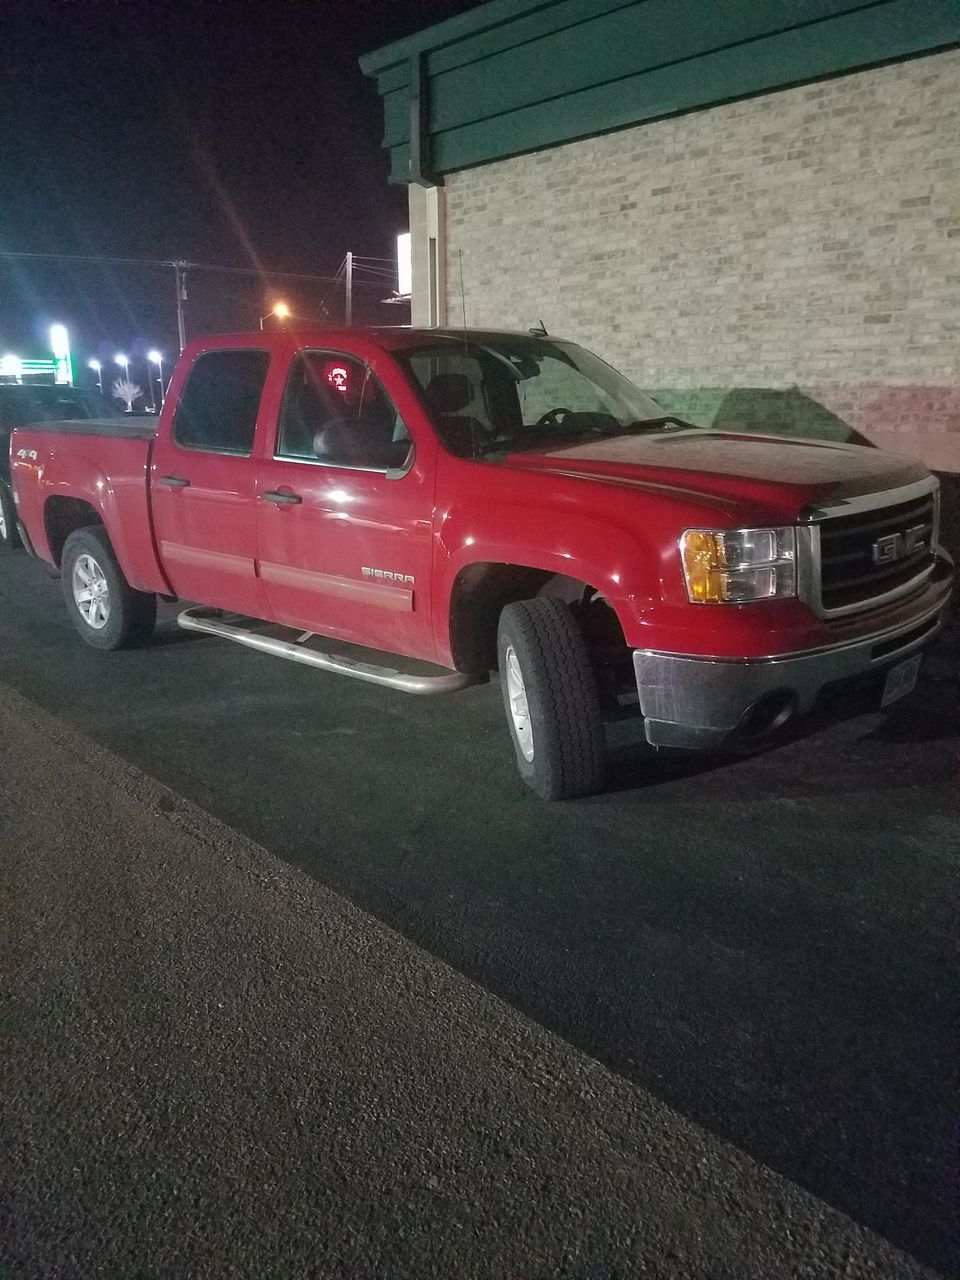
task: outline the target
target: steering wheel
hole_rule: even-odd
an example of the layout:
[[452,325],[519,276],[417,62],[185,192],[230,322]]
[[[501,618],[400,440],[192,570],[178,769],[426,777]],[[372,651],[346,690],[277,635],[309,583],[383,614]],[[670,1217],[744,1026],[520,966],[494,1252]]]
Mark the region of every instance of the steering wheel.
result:
[[555,427],[561,425],[562,419],[572,414],[572,410],[563,406],[558,406],[544,413],[535,423],[535,427],[544,427],[548,426]]

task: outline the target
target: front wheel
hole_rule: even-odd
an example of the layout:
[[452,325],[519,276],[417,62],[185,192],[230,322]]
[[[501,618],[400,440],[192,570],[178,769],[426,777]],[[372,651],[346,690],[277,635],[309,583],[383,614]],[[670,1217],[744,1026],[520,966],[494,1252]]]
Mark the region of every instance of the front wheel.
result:
[[83,640],[96,649],[113,650],[130,646],[147,638],[153,632],[156,616],[156,595],[133,590],[123,575],[106,532],[102,526],[90,526],[71,532],[65,543],[61,563],[62,584],[67,608]]
[[553,599],[536,599],[509,604],[502,611],[498,631],[498,657],[505,712],[522,778],[543,799],[565,799],[592,794],[602,789],[604,778],[604,739],[599,694],[588,648],[567,605]]
[[16,510],[11,491],[6,481],[0,478],[0,548],[8,551],[13,550],[21,545],[16,520]]

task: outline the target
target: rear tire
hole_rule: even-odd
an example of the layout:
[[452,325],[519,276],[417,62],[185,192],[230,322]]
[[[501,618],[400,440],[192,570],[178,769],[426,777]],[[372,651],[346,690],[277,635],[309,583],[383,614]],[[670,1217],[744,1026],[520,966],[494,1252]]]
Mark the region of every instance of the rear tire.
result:
[[61,563],[62,586],[68,611],[83,640],[92,647],[102,650],[116,650],[142,642],[152,634],[156,618],[156,595],[133,590],[123,575],[105,529],[101,526],[90,526],[71,532],[65,543]]
[[603,726],[597,684],[588,649],[568,606],[553,599],[537,599],[510,604],[502,610],[498,631],[498,656],[505,711],[521,777],[543,799],[566,799],[593,794],[602,789],[605,771]]
[[0,478],[0,548],[6,551],[11,551],[21,546],[21,540],[17,529],[16,510],[9,484],[4,480]]

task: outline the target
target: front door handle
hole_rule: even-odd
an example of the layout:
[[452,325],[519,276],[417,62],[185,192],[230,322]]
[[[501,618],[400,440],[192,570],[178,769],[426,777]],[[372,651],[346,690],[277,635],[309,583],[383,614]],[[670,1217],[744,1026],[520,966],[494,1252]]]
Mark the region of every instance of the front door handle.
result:
[[278,504],[298,504],[302,503],[302,497],[291,492],[271,491],[265,491],[262,495],[263,499]]
[[179,488],[188,487],[190,483],[189,479],[183,477],[171,475],[160,476],[158,482],[169,487]]

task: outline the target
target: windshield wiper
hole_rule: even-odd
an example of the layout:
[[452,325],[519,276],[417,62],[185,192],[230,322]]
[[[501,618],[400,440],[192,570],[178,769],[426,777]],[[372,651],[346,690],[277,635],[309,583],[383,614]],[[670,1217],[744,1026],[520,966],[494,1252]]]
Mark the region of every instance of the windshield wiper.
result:
[[586,426],[564,432],[562,425],[558,427],[545,427],[537,430],[528,428],[508,439],[498,438],[480,445],[474,456],[484,456],[492,452],[519,452],[534,451],[543,447],[546,442],[551,442],[551,447],[565,447],[581,443],[587,438],[598,435],[606,436],[611,434],[607,429],[597,426]]
[[657,430],[669,425],[674,425],[683,429],[698,429],[696,425],[671,414],[656,418],[636,420],[623,426],[608,427],[597,424],[586,426],[564,432],[562,424],[558,427],[528,428],[509,439],[499,438],[478,443],[471,456],[478,458],[497,452],[523,452],[541,448],[546,441],[555,441],[557,447],[573,446],[591,437],[601,436],[608,439],[650,430]]

